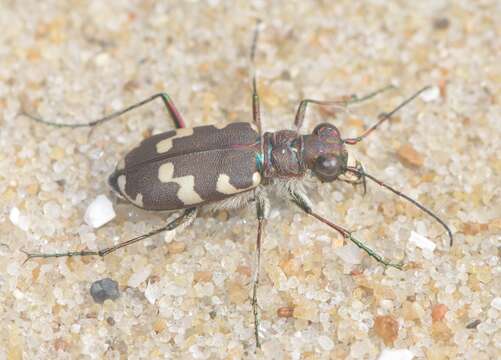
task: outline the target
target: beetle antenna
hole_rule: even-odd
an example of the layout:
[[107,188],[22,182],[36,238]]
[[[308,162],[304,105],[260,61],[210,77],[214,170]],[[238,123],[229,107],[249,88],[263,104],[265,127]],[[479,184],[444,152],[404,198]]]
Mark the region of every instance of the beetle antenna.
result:
[[430,86],[426,86],[421,89],[405,100],[395,108],[391,111],[387,113],[381,113],[378,117],[378,121],[365,131],[362,135],[352,138],[348,138],[343,140],[344,144],[354,145],[361,141],[376,129],[384,122],[388,120],[398,111],[404,107],[411,102],[422,93],[430,88]]
[[447,232],[450,239],[450,246],[454,245],[453,244],[453,237],[452,233],[450,229],[445,222],[434,213],[423,205],[418,202],[410,197],[397,190],[380,180],[369,174],[364,170],[360,168],[351,167],[347,167],[347,171],[354,173],[361,177],[365,178],[366,177],[381,186],[387,189],[392,192],[398,196],[403,198],[410,202],[418,208],[433,218],[444,227]]

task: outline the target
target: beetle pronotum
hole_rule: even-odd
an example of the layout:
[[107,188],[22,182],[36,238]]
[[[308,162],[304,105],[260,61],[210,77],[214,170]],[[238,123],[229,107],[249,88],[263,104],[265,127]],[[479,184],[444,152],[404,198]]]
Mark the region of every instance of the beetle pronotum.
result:
[[146,210],[167,211],[183,211],[180,215],[162,227],[145,234],[103,249],[52,253],[41,253],[25,252],[27,259],[72,256],[104,256],[121,248],[165,231],[169,231],[193,221],[200,207],[206,206],[218,209],[240,207],[255,201],[257,218],[256,265],[252,293],[252,303],[256,344],[260,347],[257,293],[259,279],[261,244],[269,206],[266,188],[277,187],[288,196],[290,200],[306,213],[332,228],[382,264],[400,269],[403,265],[387,261],[355,237],[349,230],[326,219],[314,210],[301,181],[308,176],[313,176],[324,182],[342,181],[366,186],[366,178],[407,200],[432,217],[446,229],[452,246],[452,233],[446,224],[435,214],[416,201],[366,172],[360,163],[349,165],[346,145],[355,145],[366,137],[399,110],[428,88],[421,89],[390,112],[380,115],[378,121],[359,136],[354,138],[342,138],[338,129],[332,124],[322,123],[314,128],[311,134],[300,134],[308,104],[327,106],[346,106],[369,99],[390,88],[386,87],[362,97],[353,96],[324,101],[305,99],[300,102],[295,116],[294,129],[263,133],[260,114],[260,102],[257,90],[254,62],[258,33],[256,26],[251,49],[253,123],[243,122],[232,123],[223,127],[216,125],[187,128],[184,120],[167,93],[159,93],[122,110],[92,122],[80,124],[61,124],[48,121],[24,112],[25,116],[41,123],[59,127],[91,127],[110,120],[157,99],[162,100],[174,123],[176,129],[149,137],[128,153],[109,177],[109,185],[116,194],[135,206]]

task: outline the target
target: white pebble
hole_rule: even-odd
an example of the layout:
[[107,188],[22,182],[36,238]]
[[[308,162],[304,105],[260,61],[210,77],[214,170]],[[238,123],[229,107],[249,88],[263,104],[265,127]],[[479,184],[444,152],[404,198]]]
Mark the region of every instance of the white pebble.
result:
[[436,247],[436,244],[427,238],[413,231],[411,231],[411,236],[410,234],[409,242],[414,244],[418,247],[422,249],[427,250],[431,252],[433,252]]
[[150,303],[150,304],[154,304],[158,298],[162,295],[162,290],[159,285],[159,283],[154,283],[148,282],[147,286],[145,290],[144,294],[146,298]]
[[149,266],[145,266],[147,267],[142,268],[138,271],[132,274],[128,281],[128,286],[133,288],[137,287],[148,278],[151,273],[153,267]]
[[501,311],[501,297],[497,297],[493,299],[491,303],[491,306],[497,310]]
[[7,267],[7,273],[12,276],[16,276],[19,275],[19,267],[17,263],[13,262],[11,262]]
[[50,201],[46,203],[45,203],[43,207],[44,214],[48,217],[54,220],[58,219],[60,217],[61,213],[61,206],[57,203],[54,201]]
[[379,360],[411,360],[413,359],[415,355],[410,350],[404,349],[384,349],[380,355],[378,359]]
[[321,346],[323,350],[327,351],[331,351],[334,347],[334,343],[328,336],[322,335],[324,336],[319,336],[318,341],[319,345]]
[[29,223],[28,218],[24,215],[22,215],[20,211],[17,207],[13,207],[10,211],[9,216],[10,221],[16,226],[20,228],[21,230],[26,231],[29,229]]
[[175,229],[171,231],[166,231],[164,237],[164,239],[165,243],[169,243],[173,241],[175,237],[176,233],[176,231]]
[[421,93],[420,97],[423,101],[428,102],[430,102],[436,100],[440,98],[440,90],[438,86],[434,86],[430,88]]
[[362,256],[363,254],[359,248],[355,245],[351,243],[347,245],[342,247],[335,250],[336,255],[342,259],[345,262],[352,264],[360,264],[362,260]]
[[77,324],[75,323],[70,326],[70,330],[71,332],[76,334],[80,333],[80,328],[81,328],[80,324]]
[[94,199],[88,207],[85,214],[84,219],[86,223],[94,228],[98,228],[108,222],[112,220],[116,215],[111,202],[105,195],[99,195]]

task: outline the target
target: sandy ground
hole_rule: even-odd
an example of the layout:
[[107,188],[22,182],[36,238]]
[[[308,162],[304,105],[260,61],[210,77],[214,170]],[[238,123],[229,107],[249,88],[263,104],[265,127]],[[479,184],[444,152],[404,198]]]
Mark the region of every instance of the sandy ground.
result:
[[[3,1],[0,5],[0,269],[0,359],[132,359],[157,358],[376,359],[388,349],[406,350],[404,359],[499,359],[501,339],[500,243],[501,239],[501,86],[499,1],[365,1],[253,1],[165,2],[145,1]],[[262,349],[256,351],[250,300],[256,230],[254,208],[201,215],[190,228],[174,234],[162,235],[102,258],[35,259],[23,265],[25,257],[21,250],[48,251],[105,247],[162,225],[167,216],[138,210],[124,203],[115,203],[116,218],[97,230],[84,222],[85,209],[101,193],[116,201],[106,185],[106,178],[122,155],[144,137],[173,128],[159,102],[93,129],[59,129],[38,124],[18,115],[22,106],[50,121],[84,123],[163,90],[168,92],[190,126],[251,120],[248,52],[255,21],[258,17],[264,21],[257,57],[264,126],[268,130],[292,128],[295,109],[302,98],[331,99],[339,95],[363,94],[391,83],[399,88],[346,110],[310,108],[305,131],[323,120],[335,123],[346,137],[358,135],[377,118],[426,84],[434,89],[404,108],[399,115],[350,151],[374,174],[433,209],[452,229],[456,240],[452,249],[441,225],[372,182],[365,197],[360,189],[340,182],[313,186],[310,194],[318,212],[349,229],[387,258],[406,261],[405,271],[386,269],[363,253],[356,250],[323,224],[302,214],[284,200],[272,195],[273,205],[263,247],[260,295]],[[108,277],[118,282],[120,298],[95,304],[89,292],[92,282]],[[436,248],[408,241],[413,230],[430,240]]]

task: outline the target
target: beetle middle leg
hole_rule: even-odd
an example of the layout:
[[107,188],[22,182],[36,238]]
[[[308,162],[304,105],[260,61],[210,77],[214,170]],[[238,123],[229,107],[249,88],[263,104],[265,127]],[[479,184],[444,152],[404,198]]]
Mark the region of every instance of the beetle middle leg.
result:
[[253,38],[251,46],[250,55],[251,68],[252,94],[252,103],[253,117],[253,121],[258,128],[258,132],[260,137],[262,137],[262,130],[260,110],[260,101],[257,89],[257,79],[255,61],[255,56],[259,37],[260,27],[260,21],[258,20],[254,31]]
[[269,208],[269,201],[264,192],[258,192],[256,195],[256,210],[258,223],[256,245],[256,258],[254,279],[253,283],[252,300],[252,306],[254,318],[254,328],[256,344],[257,347],[260,347],[259,332],[259,325],[257,295],[257,290],[259,282],[260,272],[260,268],[261,246],[264,229],[265,221],[268,216]]
[[33,253],[22,250],[27,256],[25,262],[33,258],[69,257],[78,256],[99,256],[103,257],[119,249],[143,240],[160,233],[167,231],[171,231],[182,225],[187,225],[195,219],[197,212],[197,208],[191,208],[184,210],[183,214],[182,214],[164,226],[147,233],[123,242],[113,246],[98,250],[88,250],[51,253]]
[[158,93],[141,101],[123,109],[91,122],[71,124],[65,123],[59,123],[48,121],[28,113],[22,109],[21,114],[37,122],[56,127],[67,127],[71,128],[92,127],[103,123],[118,117],[130,111],[140,107],[159,98],[162,100],[172,119],[176,128],[182,128],[186,127],[185,122],[183,118],[175,106],[173,102],[167,93]]
[[387,267],[388,266],[396,268],[402,270],[404,264],[400,263],[393,263],[387,260],[382,256],[377,253],[366,245],[361,241],[355,238],[352,234],[352,232],[326,219],[315,212],[313,210],[309,200],[305,193],[295,190],[291,190],[289,193],[291,201],[294,203],[306,213],[320,221],[335,230],[339,233],[346,239],[351,241],[358,247],[366,252],[369,256],[373,258],[380,263]]

